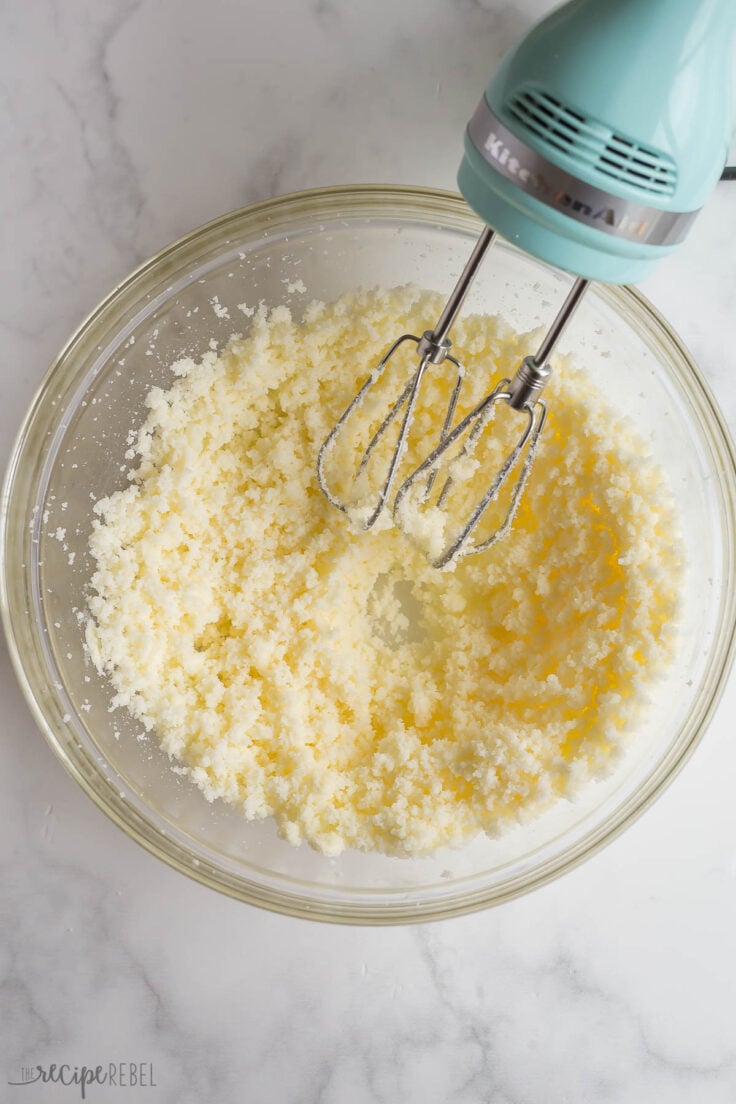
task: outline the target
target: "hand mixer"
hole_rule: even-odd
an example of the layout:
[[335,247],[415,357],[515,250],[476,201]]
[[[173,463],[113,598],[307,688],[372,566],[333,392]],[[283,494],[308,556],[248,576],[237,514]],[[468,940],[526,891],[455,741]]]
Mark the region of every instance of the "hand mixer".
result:
[[[571,0],[542,20],[505,56],[468,125],[458,183],[466,202],[487,223],[433,331],[399,336],[364,383],[321,446],[317,467],[318,485],[330,501],[365,529],[371,528],[391,501],[408,441],[422,381],[430,367],[451,363],[454,377],[437,447],[400,484],[391,504],[396,516],[413,493],[426,500],[447,457],[471,454],[500,401],[525,415],[523,430],[483,495],[431,563],[441,568],[454,559],[485,550],[509,532],[534,459],[547,412],[541,394],[552,372],[548,360],[592,279],[623,284],[643,278],[684,239],[698,211],[721,175],[728,149],[731,39],[736,19],[736,0]],[[450,352],[449,332],[497,233],[536,257],[577,277],[539,348],[454,426],[464,373],[462,365]],[[403,344],[414,342],[419,363],[364,449],[355,474],[358,479],[393,425],[396,439],[372,502],[358,514],[330,488],[326,467],[337,440]],[[479,522],[505,485],[507,505],[502,521],[482,540],[472,539]],[[445,505],[453,477],[451,465],[440,484],[437,507]]]

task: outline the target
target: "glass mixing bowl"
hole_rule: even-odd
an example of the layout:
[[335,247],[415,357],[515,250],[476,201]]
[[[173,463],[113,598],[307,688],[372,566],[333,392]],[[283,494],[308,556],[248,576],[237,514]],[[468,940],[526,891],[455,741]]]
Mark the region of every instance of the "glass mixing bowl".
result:
[[[70,773],[111,818],[152,853],[204,883],[245,901],[291,914],[342,922],[387,923],[444,917],[495,904],[541,884],[584,859],[633,820],[682,766],[703,732],[724,683],[733,653],[735,457],[725,426],[704,381],[677,336],[644,298],[630,289],[599,286],[591,291],[560,348],[585,360],[611,402],[629,414],[669,473],[680,502],[688,560],[679,651],[657,690],[656,710],[633,736],[628,753],[610,778],[589,785],[575,802],[562,801],[536,820],[495,839],[480,838],[466,847],[415,860],[349,852],[334,860],[279,840],[271,822],[249,823],[225,803],[208,804],[194,785],[176,775],[153,739],[140,740],[140,726],[120,711],[109,712],[110,688],[86,659],[83,642],[85,600],[92,567],[87,546],[94,500],[126,485],[126,437],[145,415],[144,396],[152,385],[171,385],[170,363],[184,353],[197,355],[250,323],[237,304],[288,304],[298,311],[310,298],[329,299],[360,285],[416,284],[448,294],[481,227],[459,196],[425,189],[362,187],[325,189],[279,198],[224,216],[166,248],[113,291],[80,328],[47,373],[22,427],[8,470],[2,505],[2,599],[4,620],[16,671],[39,726]],[[522,332],[550,320],[571,279],[501,243],[485,262],[465,309],[502,314]]]

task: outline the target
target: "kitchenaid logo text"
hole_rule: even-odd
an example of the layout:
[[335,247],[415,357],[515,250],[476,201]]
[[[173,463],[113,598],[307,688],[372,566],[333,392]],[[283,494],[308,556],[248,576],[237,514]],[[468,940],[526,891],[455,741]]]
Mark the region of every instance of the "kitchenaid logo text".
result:
[[147,1088],[157,1088],[152,1063],[119,1062],[91,1067],[66,1064],[52,1064],[46,1067],[39,1065],[21,1067],[20,1078],[7,1081],[8,1085],[23,1086],[41,1083],[70,1087],[77,1086],[81,1100],[87,1100],[87,1089],[95,1085],[126,1089]]
[[563,209],[567,209],[580,219],[597,226],[604,224],[619,231],[624,231],[629,235],[645,238],[650,226],[650,221],[633,219],[610,206],[596,208],[571,195],[563,189],[556,189],[547,180],[541,172],[536,172],[525,166],[496,133],[490,132],[485,140],[483,146],[484,150],[504,171],[504,175],[516,179],[530,192],[536,192],[543,196],[547,202]]

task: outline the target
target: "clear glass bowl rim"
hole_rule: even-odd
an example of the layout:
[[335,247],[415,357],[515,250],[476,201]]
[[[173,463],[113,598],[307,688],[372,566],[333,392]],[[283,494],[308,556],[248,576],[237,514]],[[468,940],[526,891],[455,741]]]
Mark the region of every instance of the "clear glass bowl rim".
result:
[[680,733],[645,786],[631,795],[613,820],[533,872],[504,885],[417,903],[409,901],[311,901],[302,893],[290,893],[237,877],[199,860],[185,848],[164,835],[136,811],[99,772],[87,774],[71,754],[63,728],[54,724],[45,706],[53,697],[53,689],[38,675],[29,655],[31,633],[25,629],[24,580],[8,549],[16,526],[23,523],[27,502],[17,489],[24,454],[34,442],[34,423],[51,391],[78,369],[78,351],[94,343],[97,324],[116,308],[119,316],[144,299],[148,287],[160,282],[169,268],[176,269],[240,230],[269,234],[269,224],[277,221],[327,218],[339,212],[343,217],[420,216],[466,229],[481,225],[458,193],[423,187],[373,184],[323,187],[278,196],[222,215],[165,246],[117,285],[77,328],[44,375],[19,430],[7,466],[0,505],[0,606],[11,661],[35,722],[66,769],[101,810],[130,837],[154,855],[195,880],[241,901],[289,915],[330,922],[361,924],[391,924],[435,920],[473,912],[513,898],[549,882],[579,864],[615,838],[659,796],[688,760],[704,733],[723,692],[736,648],[736,451],[716,401],[687,348],[657,309],[635,288],[607,286],[598,290],[630,322],[633,318],[655,343],[664,341],[674,351],[675,371],[698,415],[698,422],[719,462],[723,498],[724,578],[710,673]]

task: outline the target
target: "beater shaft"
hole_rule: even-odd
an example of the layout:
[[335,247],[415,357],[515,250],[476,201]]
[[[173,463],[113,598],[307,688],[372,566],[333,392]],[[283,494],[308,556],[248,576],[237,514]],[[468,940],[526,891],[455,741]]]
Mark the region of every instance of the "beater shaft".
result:
[[547,361],[580,303],[590,283],[587,279],[578,277],[575,281],[543,339],[535,356],[525,358],[508,387],[508,405],[513,409],[522,410],[537,400],[551,373]]
[[534,359],[539,365],[544,364],[556,346],[564,330],[571,319],[590,283],[587,279],[578,276],[545,336]]
[[[495,232],[492,228],[487,226],[481,233],[465,266],[432,332],[426,331],[418,347],[419,356],[426,355],[421,342],[426,340],[428,350],[434,347],[449,349],[448,334],[460,310],[476,276],[477,272],[494,240]],[[430,354],[429,359],[438,364]]]

